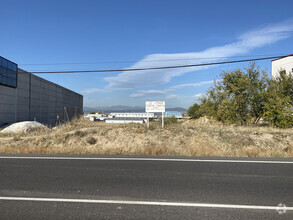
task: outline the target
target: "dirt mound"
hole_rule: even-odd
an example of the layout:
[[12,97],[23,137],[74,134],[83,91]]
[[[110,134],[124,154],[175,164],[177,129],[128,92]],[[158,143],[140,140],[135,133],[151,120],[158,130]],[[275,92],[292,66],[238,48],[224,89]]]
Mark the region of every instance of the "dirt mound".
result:
[[182,124],[186,126],[201,125],[222,125],[222,123],[215,120],[216,119],[206,117],[205,115],[204,117],[202,117],[198,119],[191,119],[184,122]]
[[38,122],[34,121],[23,121],[25,122],[21,122],[15,123],[7,127],[0,132],[3,133],[11,133],[26,132],[33,131],[41,129],[48,129],[47,127]]

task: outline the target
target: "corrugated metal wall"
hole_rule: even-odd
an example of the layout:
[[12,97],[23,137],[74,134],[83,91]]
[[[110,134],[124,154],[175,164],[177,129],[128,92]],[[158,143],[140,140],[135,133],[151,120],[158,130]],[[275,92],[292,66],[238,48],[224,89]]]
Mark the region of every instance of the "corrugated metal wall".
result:
[[56,123],[57,115],[59,115],[61,122],[67,118],[65,112],[64,107],[66,108],[69,118],[72,119],[75,115],[82,114],[83,110],[83,96],[58,85],[19,69],[18,72],[18,86],[16,89],[0,85],[0,126],[20,121],[31,120],[35,120],[42,123],[54,125]]

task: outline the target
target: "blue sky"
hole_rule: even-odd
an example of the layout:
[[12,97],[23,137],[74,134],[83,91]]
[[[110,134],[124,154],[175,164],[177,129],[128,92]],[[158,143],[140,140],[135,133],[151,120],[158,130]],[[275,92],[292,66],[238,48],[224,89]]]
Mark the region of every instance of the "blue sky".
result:
[[[293,1],[272,1],[268,0],[248,1],[210,1],[134,0],[64,1],[66,0],[34,1],[1,1],[1,14],[0,55],[19,64],[19,67],[29,71],[47,71],[136,68],[193,64],[288,54],[293,54]],[[59,84],[84,95],[84,106],[93,107],[119,105],[144,106],[144,100],[165,100],[167,107],[189,107],[212,85],[212,81],[218,78],[222,71],[245,67],[247,64],[229,64],[204,68],[190,68],[129,72],[73,74],[41,74],[42,77]],[[256,63],[263,69],[271,72],[271,60]]]

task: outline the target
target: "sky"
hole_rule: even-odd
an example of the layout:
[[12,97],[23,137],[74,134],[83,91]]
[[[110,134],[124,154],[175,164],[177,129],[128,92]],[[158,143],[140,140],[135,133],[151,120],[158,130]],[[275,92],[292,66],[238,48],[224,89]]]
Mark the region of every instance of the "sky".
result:
[[[33,1],[0,0],[1,4],[1,14],[0,55],[18,64],[19,68],[29,71],[99,70],[104,69],[119,69],[185,65],[285,55],[293,53],[293,0],[228,1],[162,0],[129,0],[69,1],[65,0]],[[219,79],[221,72],[247,67],[249,63],[228,64],[200,67],[137,71],[128,72],[124,71],[99,73],[87,73],[39,74],[39,76],[82,94],[84,98],[84,106],[97,108],[101,107],[118,105],[137,106],[143,107],[145,101],[160,100],[166,101],[166,107],[180,107],[187,108],[197,101],[213,85],[213,81]],[[256,62],[261,68],[271,74],[271,60]]]

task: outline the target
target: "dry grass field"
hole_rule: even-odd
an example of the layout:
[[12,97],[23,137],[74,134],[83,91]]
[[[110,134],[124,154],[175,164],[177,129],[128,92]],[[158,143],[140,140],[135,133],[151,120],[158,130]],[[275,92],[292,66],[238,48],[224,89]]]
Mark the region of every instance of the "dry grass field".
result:
[[54,129],[14,134],[10,133],[6,134],[0,133],[0,153],[20,153],[24,154],[28,153],[45,154],[98,154],[149,155],[196,156],[214,156],[237,157],[293,157],[293,129],[279,129],[268,127],[240,127],[223,125],[207,118],[201,118],[197,120],[191,120],[180,123],[166,123],[165,129],[160,129],[160,122],[152,122],[150,126],[150,130],[146,130],[146,125],[132,124],[106,124],[102,122],[92,122],[82,119],[78,119]]

